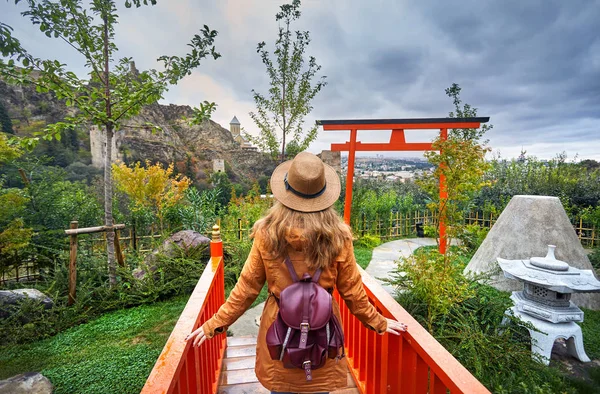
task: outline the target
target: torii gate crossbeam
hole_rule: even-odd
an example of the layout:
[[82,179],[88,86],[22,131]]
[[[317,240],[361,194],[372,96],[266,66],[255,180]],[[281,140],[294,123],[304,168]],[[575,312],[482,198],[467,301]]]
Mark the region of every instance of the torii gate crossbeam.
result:
[[[423,151],[432,150],[432,142],[406,143],[404,130],[414,130],[435,129],[440,130],[440,136],[444,141],[447,137],[448,129],[462,129],[479,128],[481,124],[489,121],[489,117],[474,117],[472,118],[430,118],[408,119],[371,119],[349,120],[316,120],[317,125],[323,126],[323,131],[335,131],[346,130],[350,131],[350,140],[345,143],[331,143],[331,151],[347,151],[349,155],[344,213],[345,223],[350,224],[355,155],[356,151]],[[359,130],[367,131],[392,130],[390,141],[386,143],[363,143],[357,140],[357,134]],[[445,254],[447,244],[445,220],[442,213],[439,225],[440,242],[439,247],[440,253]],[[447,191],[444,177],[440,176],[440,200],[447,199]]]

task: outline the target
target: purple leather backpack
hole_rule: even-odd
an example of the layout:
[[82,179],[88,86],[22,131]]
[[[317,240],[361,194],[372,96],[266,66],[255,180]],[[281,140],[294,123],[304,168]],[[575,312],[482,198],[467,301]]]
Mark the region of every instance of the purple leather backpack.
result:
[[343,330],[338,320],[333,313],[332,306],[333,299],[330,293],[317,283],[321,274],[320,267],[312,277],[306,272],[300,280],[298,278],[291,262],[287,256],[285,263],[290,273],[294,283],[281,291],[279,301],[279,311],[276,319],[267,331],[266,342],[272,359],[282,361],[285,368],[300,368],[305,370],[307,382],[312,380],[312,369],[317,369],[325,365],[326,359],[330,358],[339,360],[345,356]]

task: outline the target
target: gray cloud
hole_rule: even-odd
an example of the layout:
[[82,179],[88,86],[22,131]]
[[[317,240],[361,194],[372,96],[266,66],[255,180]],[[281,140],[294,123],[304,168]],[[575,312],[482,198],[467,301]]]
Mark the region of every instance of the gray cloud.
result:
[[[491,146],[509,156],[517,155],[522,147],[541,157],[551,157],[566,149],[569,155],[600,159],[600,16],[600,0],[484,1],[480,0],[446,1],[324,1],[304,0],[302,18],[295,28],[311,31],[312,41],[307,53],[316,56],[329,83],[314,101],[314,109],[306,125],[319,118],[432,117],[445,116],[454,108],[443,90],[455,82],[461,85],[463,100],[479,108],[479,115],[490,116],[495,127],[488,136]],[[225,124],[236,114],[248,131],[255,130],[247,112],[253,108],[251,89],[266,93],[269,82],[255,46],[263,39],[272,50],[278,31],[274,16],[281,1],[208,1],[176,0],[137,10],[122,10],[117,36],[121,54],[135,57],[139,68],[157,67],[155,60],[161,54],[184,53],[187,40],[205,23],[219,31],[217,46],[223,57],[216,61],[205,61],[190,79],[166,93],[166,101],[195,105],[205,99],[218,101],[217,121]],[[47,39],[16,14],[14,5],[0,1],[0,19],[16,28],[16,34],[36,53],[60,58],[81,68],[81,61],[69,48],[56,41]],[[347,133],[323,133],[311,148],[316,151],[328,147],[329,143],[344,140]],[[364,139],[386,139],[384,132]]]

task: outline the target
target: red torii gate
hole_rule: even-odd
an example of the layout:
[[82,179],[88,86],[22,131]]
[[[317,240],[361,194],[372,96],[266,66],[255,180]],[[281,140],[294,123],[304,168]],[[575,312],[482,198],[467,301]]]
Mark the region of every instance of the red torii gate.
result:
[[[441,138],[445,140],[449,129],[466,129],[479,128],[481,124],[489,121],[489,117],[475,117],[471,118],[428,118],[406,119],[371,119],[349,120],[316,120],[317,125],[323,126],[323,131],[331,131],[350,130],[350,141],[343,143],[331,143],[331,151],[349,151],[344,214],[345,223],[350,224],[352,192],[355,156],[355,151],[423,151],[432,150],[432,142],[406,143],[404,130],[439,129]],[[392,130],[390,141],[386,143],[363,143],[357,140],[357,130]],[[439,233],[440,237],[439,250],[444,255],[446,251],[446,227],[442,216],[439,225]],[[445,182],[445,178],[440,176],[440,200],[447,199],[447,192]]]

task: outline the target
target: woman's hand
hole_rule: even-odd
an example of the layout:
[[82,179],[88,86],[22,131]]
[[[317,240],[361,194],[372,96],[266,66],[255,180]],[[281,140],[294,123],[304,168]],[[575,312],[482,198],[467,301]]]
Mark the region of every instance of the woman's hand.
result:
[[199,347],[207,338],[201,326],[186,337],[184,340],[187,341],[190,339],[195,338],[192,346],[196,346]]
[[[391,334],[398,335],[399,335],[407,330],[407,326],[404,324],[392,319],[386,318],[387,322],[387,327],[386,332]],[[383,336],[384,333],[379,334]]]

